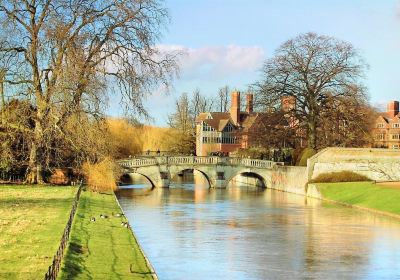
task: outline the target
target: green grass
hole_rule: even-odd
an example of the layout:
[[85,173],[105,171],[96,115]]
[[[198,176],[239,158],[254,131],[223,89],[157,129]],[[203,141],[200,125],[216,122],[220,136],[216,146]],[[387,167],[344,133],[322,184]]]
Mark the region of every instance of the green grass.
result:
[[319,183],[317,186],[323,197],[329,199],[349,204],[368,208],[400,215],[400,189],[393,188],[377,185],[371,182],[349,182],[345,183]]
[[[137,243],[131,233],[127,228],[121,226],[121,222],[126,220],[122,217],[115,217],[112,215],[121,212],[113,194],[101,194],[87,191],[83,191],[81,195],[79,206],[75,218],[70,238],[70,241],[67,253],[64,258],[60,279],[152,279],[152,276],[143,256],[140,251]],[[101,219],[99,214],[105,214],[110,217],[106,219]],[[96,217],[95,223],[90,221],[90,217]]]
[[69,215],[73,199],[77,189],[71,187],[9,186],[0,185],[0,279],[42,279],[52,261],[53,256],[57,251],[61,237]]

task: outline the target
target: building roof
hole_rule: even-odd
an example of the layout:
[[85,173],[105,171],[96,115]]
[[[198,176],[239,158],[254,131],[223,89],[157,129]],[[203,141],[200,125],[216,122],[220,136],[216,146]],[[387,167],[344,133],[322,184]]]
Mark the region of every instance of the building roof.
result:
[[252,114],[247,114],[247,115],[244,119],[242,123],[242,128],[243,126],[244,131],[248,131],[253,126],[257,119],[259,115],[259,114],[263,114],[261,113],[254,113]]
[[[208,125],[215,129],[217,131],[223,131],[227,124],[230,123],[235,126],[232,120],[229,112],[208,112],[206,113],[200,113],[198,117],[196,118],[196,122],[204,121]],[[256,120],[261,113],[254,113],[240,112],[240,126],[245,130],[243,131],[247,131],[255,124]]]
[[394,120],[399,120],[400,118],[400,114],[398,114],[393,117],[392,117],[390,113],[386,112],[383,112],[379,113],[379,114],[378,118],[382,117],[384,120],[385,121],[388,123]]

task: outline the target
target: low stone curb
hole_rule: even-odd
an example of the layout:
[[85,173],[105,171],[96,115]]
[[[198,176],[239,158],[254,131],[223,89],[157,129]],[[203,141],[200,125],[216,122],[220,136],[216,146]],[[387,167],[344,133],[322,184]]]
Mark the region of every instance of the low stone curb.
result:
[[[154,269],[149,260],[145,254],[144,251],[141,246],[136,237],[132,228],[130,224],[128,222],[129,229],[135,241],[138,245],[138,247],[141,253],[144,257],[146,262],[146,264],[150,271],[153,279],[157,280],[159,279]],[[117,204],[124,216],[126,217],[125,213],[122,208],[114,192],[113,193],[114,197]]]

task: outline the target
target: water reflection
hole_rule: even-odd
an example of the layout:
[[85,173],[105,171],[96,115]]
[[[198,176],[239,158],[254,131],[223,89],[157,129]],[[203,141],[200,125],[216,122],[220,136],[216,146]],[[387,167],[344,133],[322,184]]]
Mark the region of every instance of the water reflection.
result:
[[143,248],[161,279],[334,279],[393,279],[400,278],[400,221],[318,201],[277,191],[264,190],[232,183],[227,190],[219,190],[209,189],[207,183],[202,176],[195,176],[191,179],[184,176],[177,178],[170,189],[148,189],[140,195],[136,195],[136,190],[123,190],[119,192],[119,199]]

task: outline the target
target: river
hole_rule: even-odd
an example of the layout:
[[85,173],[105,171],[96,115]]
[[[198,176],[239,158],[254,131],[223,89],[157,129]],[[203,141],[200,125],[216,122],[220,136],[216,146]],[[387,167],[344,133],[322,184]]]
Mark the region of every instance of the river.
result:
[[208,189],[208,183],[196,173],[193,180],[177,179],[174,185],[168,189],[149,189],[147,184],[136,182],[133,189],[124,189],[118,192],[119,201],[126,214],[138,240],[161,280],[168,279],[358,279],[400,279],[400,221],[390,218],[323,202],[297,195],[267,189],[265,190],[238,183],[232,184],[226,190]]

